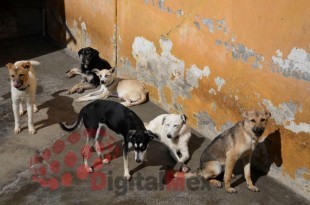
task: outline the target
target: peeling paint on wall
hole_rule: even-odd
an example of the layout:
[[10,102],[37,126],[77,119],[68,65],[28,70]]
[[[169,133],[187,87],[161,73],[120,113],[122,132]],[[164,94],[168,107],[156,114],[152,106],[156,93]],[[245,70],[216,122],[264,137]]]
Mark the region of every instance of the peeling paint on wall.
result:
[[[80,42],[81,46],[79,47],[86,47],[91,45],[91,39],[89,35],[88,35],[86,23],[84,21],[80,22],[80,26],[78,22],[79,21],[81,21],[81,18],[77,21],[74,19],[71,27],[69,27],[71,32],[73,36],[78,37],[76,36],[80,36],[82,40]],[[70,38],[70,34],[68,32],[67,34],[67,38]]]
[[284,103],[280,104],[278,108],[274,106],[270,100],[265,99],[264,98],[263,103],[271,114],[271,116],[275,121],[277,125],[283,125],[286,129],[290,130],[295,133],[303,132],[308,133],[310,134],[310,124],[309,124],[302,122],[298,124],[294,122],[295,118],[295,115],[298,109],[296,104],[292,103],[293,102],[288,103]]
[[213,19],[209,18],[202,18],[201,21],[209,30],[211,33],[214,33],[214,24]]
[[219,30],[223,30],[226,35],[228,33],[228,29],[226,25],[226,23],[224,19],[220,19],[222,20],[217,20],[217,29]]
[[216,95],[216,92],[214,88],[210,88],[212,89],[208,89],[210,90],[208,91],[210,95]]
[[217,87],[217,91],[220,91],[225,84],[225,80],[224,79],[220,77],[216,77],[214,80],[215,84],[216,82]]
[[286,59],[283,59],[282,52],[278,49],[275,56],[272,56],[272,63],[279,69],[275,69],[275,71],[282,72],[284,76],[289,76],[294,77],[298,79],[302,79],[308,81],[310,81],[310,54],[305,51],[304,49],[298,48],[293,48],[290,52]]
[[[159,41],[162,52],[159,54],[156,49],[154,43],[142,37],[136,37],[132,45],[132,54],[136,61],[136,69],[135,69],[128,65],[128,69],[121,69],[126,71],[128,76],[134,76],[143,81],[158,88],[159,97],[162,104],[167,107],[171,107],[171,105],[166,102],[166,98],[164,90],[165,85],[173,91],[171,100],[173,108],[181,112],[182,108],[177,102],[177,98],[180,96],[184,98],[191,98],[190,90],[198,87],[199,80],[209,76],[211,72],[208,66],[204,66],[203,70],[194,65],[190,66],[190,69],[185,69],[185,62],[175,57],[171,52],[172,46],[173,46],[172,41],[166,38],[162,37]],[[186,79],[185,76],[185,70],[187,70],[186,75]]]
[[203,76],[204,77],[208,77],[210,74],[210,70],[208,66],[204,67],[204,70],[200,70],[196,65],[192,65],[188,71],[187,70],[186,79],[187,83],[191,85],[192,87],[197,88],[198,88],[198,80],[201,80]]
[[196,118],[197,118],[197,121],[198,129],[203,130],[206,132],[204,133],[208,133],[208,137],[212,140],[217,136],[216,125],[214,121],[211,118],[207,112],[199,112],[201,113],[196,113],[192,115]]

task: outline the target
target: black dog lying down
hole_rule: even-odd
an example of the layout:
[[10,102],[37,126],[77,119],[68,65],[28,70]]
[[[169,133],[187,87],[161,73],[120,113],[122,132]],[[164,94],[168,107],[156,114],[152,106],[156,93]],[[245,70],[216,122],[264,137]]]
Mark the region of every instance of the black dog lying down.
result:
[[[129,172],[128,163],[128,150],[133,146],[134,151],[135,155],[135,161],[139,163],[144,160],[145,155],[146,151],[149,141],[158,137],[150,131],[145,128],[144,124],[140,118],[131,110],[117,102],[105,100],[96,100],[83,107],[80,112],[77,121],[72,128],[67,128],[64,124],[60,123],[61,127],[66,131],[72,131],[79,127],[83,121],[86,130],[87,144],[91,138],[96,144],[95,148],[98,155],[103,161],[103,162],[107,162],[103,158],[100,149],[99,142],[98,140],[101,126],[106,126],[110,129],[119,134],[124,138],[123,148],[124,168],[124,177],[129,181],[131,177]],[[88,166],[87,157],[83,157],[84,163],[86,168],[89,172],[93,172],[93,168]],[[95,130],[96,132],[96,136],[90,136]],[[91,142],[91,147],[93,144]]]
[[91,71],[95,68],[99,70],[106,69],[110,69],[111,65],[105,60],[99,57],[99,53],[97,50],[90,47],[86,47],[78,51],[78,54],[81,61],[80,68],[73,68],[70,70],[66,72],[66,77],[70,78],[74,77],[76,75],[81,74],[82,78],[81,82],[77,84],[67,91],[67,94],[72,94],[76,92],[80,93],[84,91],[84,90],[96,88],[100,84],[100,80],[98,76],[94,73]]

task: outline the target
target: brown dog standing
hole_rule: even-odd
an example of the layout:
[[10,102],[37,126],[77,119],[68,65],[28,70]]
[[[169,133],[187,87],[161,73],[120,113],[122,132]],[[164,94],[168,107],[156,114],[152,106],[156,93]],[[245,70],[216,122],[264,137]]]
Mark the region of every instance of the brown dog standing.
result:
[[218,187],[222,187],[222,183],[214,178],[223,172],[222,168],[225,164],[224,181],[225,187],[228,193],[234,193],[238,191],[231,187],[231,178],[233,174],[233,170],[237,160],[242,159],[244,167],[244,174],[249,190],[256,192],[260,190],[257,187],[253,185],[251,178],[250,169],[251,156],[253,151],[264,131],[270,114],[269,112],[250,111],[243,113],[244,120],[239,122],[235,125],[218,136],[209,144],[202,154],[200,162],[200,167],[196,173],[189,173],[185,175],[188,177],[199,175],[210,181],[210,183]]

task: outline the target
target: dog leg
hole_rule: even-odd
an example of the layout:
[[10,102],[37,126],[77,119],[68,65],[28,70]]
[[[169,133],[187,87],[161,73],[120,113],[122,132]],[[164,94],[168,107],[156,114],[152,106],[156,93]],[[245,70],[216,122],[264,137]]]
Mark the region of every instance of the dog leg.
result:
[[68,94],[68,95],[76,93],[76,92],[79,88],[79,84],[77,84],[75,85],[65,93]]
[[33,112],[36,112],[34,113],[38,112],[38,109],[36,105],[36,100],[35,93],[36,95],[35,90],[32,96],[32,102],[33,108]]
[[109,96],[109,92],[107,92],[109,91],[102,93],[98,95],[92,96],[91,95],[92,93],[89,94],[81,97],[76,100],[76,102],[83,102],[92,100],[101,99],[105,99]]
[[222,171],[222,167],[220,162],[216,161],[210,161],[205,164],[203,169],[201,171],[200,175],[207,180],[214,186],[218,188],[221,188],[222,186],[221,182],[215,179],[214,178],[218,176]]
[[242,158],[244,169],[244,175],[247,183],[248,189],[254,192],[259,192],[259,190],[255,185],[254,187],[253,183],[251,179],[250,166],[251,155],[248,155]]
[[86,90],[92,89],[96,88],[96,86],[90,83],[80,83],[80,85],[78,89],[77,88],[76,92],[81,93],[85,91]]
[[19,113],[18,107],[20,104],[20,100],[18,99],[13,99],[13,103],[12,105],[13,109],[14,117],[15,124],[14,133],[17,134],[21,132],[20,125],[20,117],[18,111]]
[[28,121],[28,129],[30,134],[35,134],[36,132],[35,128],[34,130],[33,117],[33,110],[32,99],[28,98],[27,101],[27,105]]
[[89,134],[86,128],[86,144],[83,150],[82,157],[83,155],[84,166],[87,172],[92,173],[94,171],[92,167],[89,167],[88,163],[88,159],[90,156],[91,149],[92,147],[92,143],[90,143],[91,139],[91,137],[90,132]]
[[126,141],[123,145],[123,151],[124,167],[124,177],[128,182],[131,178],[131,176],[129,172],[128,159],[128,144]]
[[181,162],[185,163],[189,158],[189,153],[188,148],[189,147],[185,146],[181,148],[180,151],[181,155],[182,155],[180,159],[178,160]]
[[236,193],[237,191],[237,190],[231,187],[231,178],[235,164],[237,160],[237,156],[233,155],[229,156],[228,156],[226,160],[226,163],[224,177],[224,182],[226,190],[229,193]]
[[127,107],[135,105],[141,104],[146,101],[146,95],[139,93],[133,93],[129,94],[131,95],[127,94],[122,97],[125,102],[120,103]]
[[21,117],[24,113],[22,102],[23,101],[20,101],[19,106],[19,114]]
[[67,78],[71,78],[75,76],[81,72],[81,70],[77,68],[73,68],[70,70],[66,71],[66,76]]
[[95,144],[95,148],[98,156],[102,162],[102,163],[107,164],[110,162],[109,160],[104,158],[101,152],[101,148],[100,144],[102,137],[103,137],[105,136],[100,136],[102,125],[101,127],[100,123],[96,133]]

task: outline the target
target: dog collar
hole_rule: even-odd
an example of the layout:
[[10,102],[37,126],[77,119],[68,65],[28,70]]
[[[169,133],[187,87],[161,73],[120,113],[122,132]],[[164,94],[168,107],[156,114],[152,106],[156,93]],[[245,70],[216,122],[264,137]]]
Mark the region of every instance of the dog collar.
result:
[[24,91],[29,87],[31,86],[29,85],[27,85],[27,86],[19,88],[15,88],[18,89],[20,91]]
[[114,78],[113,81],[108,85],[105,86],[107,87],[111,86],[114,82]]

